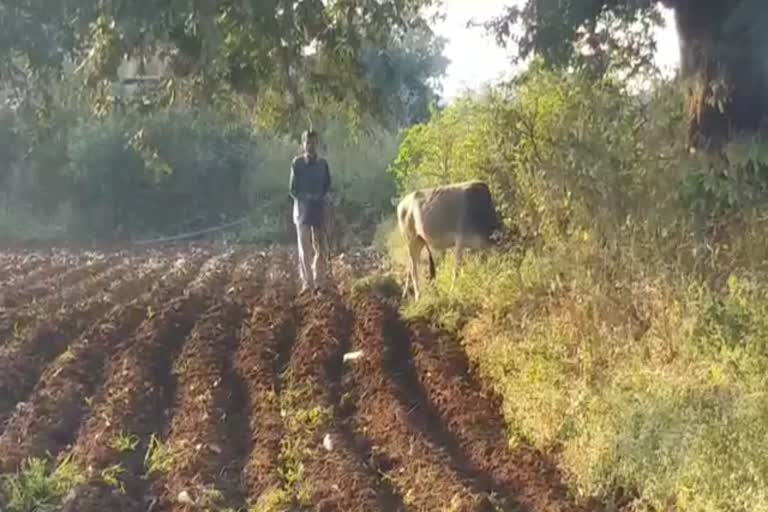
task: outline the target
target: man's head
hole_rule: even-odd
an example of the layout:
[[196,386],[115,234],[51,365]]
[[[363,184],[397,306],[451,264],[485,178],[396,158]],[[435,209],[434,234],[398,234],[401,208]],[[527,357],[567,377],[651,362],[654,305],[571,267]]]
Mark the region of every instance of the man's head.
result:
[[317,149],[319,142],[319,137],[317,133],[313,130],[308,130],[303,133],[302,138],[304,149],[306,155],[314,157],[317,153]]

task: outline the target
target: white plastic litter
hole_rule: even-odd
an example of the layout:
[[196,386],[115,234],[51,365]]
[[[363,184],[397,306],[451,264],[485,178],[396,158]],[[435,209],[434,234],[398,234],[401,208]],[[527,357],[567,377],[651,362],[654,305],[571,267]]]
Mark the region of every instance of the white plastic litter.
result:
[[333,441],[331,435],[327,433],[324,437],[323,441],[323,445],[326,450],[328,451],[332,451],[334,446]]
[[364,351],[361,350],[357,351],[351,352],[344,354],[343,359],[344,362],[357,360],[358,359],[363,356],[363,352]]

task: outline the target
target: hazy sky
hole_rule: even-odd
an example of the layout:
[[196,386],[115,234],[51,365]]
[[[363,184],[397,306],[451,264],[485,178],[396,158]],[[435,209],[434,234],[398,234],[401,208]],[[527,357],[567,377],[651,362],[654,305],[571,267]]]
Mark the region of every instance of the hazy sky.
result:
[[[508,74],[512,69],[507,53],[496,45],[492,37],[485,35],[482,28],[470,29],[465,27],[467,21],[473,18],[483,21],[499,13],[505,6],[522,0],[443,0],[443,11],[447,18],[435,26],[436,32],[448,40],[445,52],[451,63],[447,70],[447,75],[443,81],[443,94],[448,100],[461,93],[465,88],[476,89],[485,83],[493,81]],[[677,66],[679,57],[676,32],[671,11],[664,11],[667,26],[658,31],[659,49],[657,60],[661,67],[670,70]]]

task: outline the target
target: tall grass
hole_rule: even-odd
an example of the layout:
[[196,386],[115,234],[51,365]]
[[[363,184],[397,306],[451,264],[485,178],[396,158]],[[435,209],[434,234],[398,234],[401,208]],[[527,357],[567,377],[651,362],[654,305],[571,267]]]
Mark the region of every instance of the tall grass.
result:
[[714,290],[695,278],[626,259],[608,261],[594,243],[572,240],[559,249],[515,260],[504,254],[468,258],[451,293],[451,261],[446,261],[421,302],[406,305],[406,315],[426,316],[463,334],[465,348],[480,374],[501,397],[512,441],[562,450],[562,461],[574,490],[583,496],[610,495],[618,486],[636,491],[640,510],[663,510],[671,500],[683,510],[768,510],[768,465],[766,457],[768,434],[768,376],[768,287],[765,273],[731,274],[724,290]]
[[[514,236],[506,250],[467,256],[454,289],[450,291],[453,260],[449,253],[420,302],[404,304],[406,315],[426,317],[458,334],[479,374],[501,396],[511,440],[557,451],[575,494],[609,499],[620,487],[636,497],[635,510],[768,511],[768,371],[768,292],[766,199],[754,185],[759,176],[741,161],[726,162],[684,152],[672,127],[682,128],[673,87],[665,83],[650,98],[638,99],[609,84],[581,82],[579,78],[535,71],[508,96],[488,98],[456,107],[474,110],[479,116],[452,135],[471,145],[463,133],[473,132],[473,125],[488,135],[474,161],[443,169],[434,141],[446,139],[453,125],[441,116],[407,136],[394,171],[402,190],[470,175],[490,182],[500,209]],[[402,241],[390,231],[389,245],[393,261],[403,267]]]

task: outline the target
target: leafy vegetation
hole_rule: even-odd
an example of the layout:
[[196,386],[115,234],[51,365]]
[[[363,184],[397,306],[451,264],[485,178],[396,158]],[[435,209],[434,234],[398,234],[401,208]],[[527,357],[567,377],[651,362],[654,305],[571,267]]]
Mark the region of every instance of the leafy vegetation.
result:
[[653,53],[656,47],[652,29],[663,21],[658,10],[661,5],[674,9],[681,47],[681,74],[688,83],[687,95],[688,142],[695,147],[718,151],[734,137],[759,133],[768,113],[767,90],[768,77],[763,68],[768,40],[760,28],[768,18],[768,5],[758,0],[727,0],[720,2],[693,2],[689,0],[628,0],[622,1],[598,0],[594,1],[568,0],[554,3],[546,0],[529,0],[519,5],[509,7],[499,16],[487,24],[501,43],[514,43],[521,57],[541,56],[552,66],[569,66],[593,72],[598,78],[609,72],[625,78],[635,76],[653,68]]
[[[559,445],[572,488],[581,495],[608,498],[620,487],[634,494],[639,510],[661,510],[673,503],[682,510],[765,510],[768,472],[761,449],[765,435],[765,354],[767,293],[763,218],[768,198],[758,176],[747,171],[764,165],[762,140],[738,138],[725,148],[735,156],[728,160],[686,152],[678,83],[659,82],[650,94],[633,95],[612,78],[596,79],[589,73],[549,71],[535,64],[527,74],[481,98],[467,98],[408,131],[391,170],[401,190],[470,178],[482,178],[489,183],[513,238],[503,252],[473,255],[464,262],[455,290],[451,292],[451,254],[422,302],[405,304],[406,314],[430,318],[441,326],[459,332],[478,371],[501,396],[512,440],[545,448]],[[404,263],[399,237],[390,238],[393,261]],[[753,158],[756,166],[742,165]]]
[[[455,289],[450,291],[450,253],[422,302],[405,304],[407,314],[425,316],[460,335],[479,374],[501,395],[512,441],[559,449],[572,488],[581,495],[611,499],[618,489],[630,490],[639,510],[768,510],[766,352],[768,302],[765,217],[768,204],[768,144],[761,134],[766,115],[765,37],[759,32],[768,11],[758,0],[707,2],[672,0],[526,2],[507,9],[487,26],[531,64],[526,72],[482,96],[461,98],[442,111],[434,81],[446,71],[443,44],[428,28],[423,12],[430,0],[259,2],[170,2],[148,9],[140,3],[75,1],[49,5],[23,0],[0,7],[0,92],[8,102],[0,111],[0,239],[5,242],[37,240],[121,240],[172,235],[246,218],[236,236],[255,242],[293,242],[287,186],[288,163],[299,150],[296,134],[310,126],[319,129],[333,175],[337,232],[346,246],[373,243],[390,249],[393,263],[403,262],[403,249],[391,217],[393,197],[415,188],[474,178],[488,181],[511,237],[502,252],[467,257]],[[287,434],[281,448],[282,488],[267,490],[258,506],[273,509],[306,499],[305,442],[326,422],[328,410],[305,407],[299,394],[285,398]],[[35,459],[3,481],[0,496],[9,511],[52,510],[81,478],[66,462],[54,470]],[[681,37],[681,76],[666,81],[654,74],[652,30],[661,21],[659,5],[673,8]],[[401,293],[390,274],[356,281],[352,294],[375,292],[390,299]],[[148,474],[167,471],[175,454],[154,437],[144,460]],[[121,467],[113,465],[102,474],[103,481],[120,488]],[[122,452],[136,449],[136,439],[126,436],[109,441]],[[646,86],[639,92],[629,86],[637,78]]]
[[363,111],[376,115],[385,113],[385,103],[366,79],[366,68],[359,65],[363,54],[371,48],[385,48],[403,38],[412,30],[428,29],[422,11],[431,4],[431,0],[389,0],[382,2],[259,2],[170,1],[158,7],[120,2],[97,3],[80,1],[62,3],[50,8],[33,1],[25,0],[3,8],[0,19],[2,29],[0,62],[1,76],[10,76],[25,101],[46,102],[47,87],[61,70],[74,70],[80,84],[84,84],[103,101],[110,101],[109,86],[117,77],[123,54],[143,60],[156,57],[165,61],[167,83],[173,90],[180,81],[193,86],[195,101],[206,103],[231,94],[241,94],[257,102],[265,113],[278,105],[281,119],[301,119],[307,109],[330,103],[349,106],[348,113]]
[[0,489],[0,495],[8,512],[45,512],[58,510],[61,502],[74,487],[85,481],[85,477],[71,461],[66,459],[53,468],[49,468],[49,463],[41,459],[31,459],[26,461],[16,475],[4,475]]

